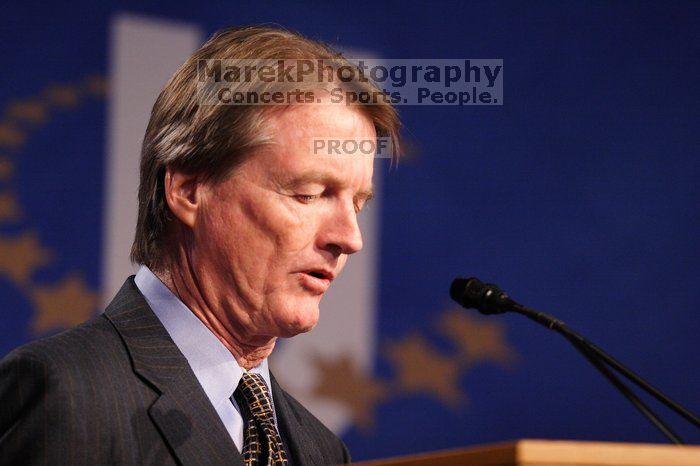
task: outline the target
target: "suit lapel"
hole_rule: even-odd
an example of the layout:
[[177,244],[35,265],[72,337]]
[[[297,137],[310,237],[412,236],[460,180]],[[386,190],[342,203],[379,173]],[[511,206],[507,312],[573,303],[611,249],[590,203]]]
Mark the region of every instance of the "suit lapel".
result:
[[287,400],[287,394],[279,385],[271,373],[272,394],[278,423],[283,435],[287,442],[287,446],[290,450],[292,461],[295,466],[324,466],[322,453],[318,448],[318,443],[309,434],[308,430],[303,424],[303,420],[291,406]]
[[187,361],[170,337],[139,291],[131,277],[127,281],[104,313],[112,323],[122,338],[131,358],[134,371],[147,382],[159,393],[159,397],[149,409],[149,415],[163,435],[172,450],[182,464],[231,465],[243,465],[242,457],[192,371]]

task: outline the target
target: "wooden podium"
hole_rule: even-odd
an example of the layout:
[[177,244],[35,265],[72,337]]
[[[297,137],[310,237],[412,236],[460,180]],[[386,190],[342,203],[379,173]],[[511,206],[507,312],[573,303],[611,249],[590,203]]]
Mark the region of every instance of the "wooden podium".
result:
[[700,466],[700,446],[683,446],[648,444],[539,440],[520,440],[518,441],[414,455],[357,463],[358,466],[534,466]]

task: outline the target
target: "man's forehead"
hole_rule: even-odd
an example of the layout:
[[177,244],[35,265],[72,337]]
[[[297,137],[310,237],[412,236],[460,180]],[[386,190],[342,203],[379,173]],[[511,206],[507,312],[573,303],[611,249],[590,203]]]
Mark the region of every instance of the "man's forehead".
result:
[[364,113],[361,108],[341,103],[334,103],[323,101],[307,104],[298,104],[274,109],[268,113],[264,125],[269,131],[268,136],[274,140],[280,131],[298,137],[302,135],[309,137],[327,136],[330,134],[317,134],[328,132],[335,133],[340,130],[349,130],[354,131],[362,127],[374,133],[374,124],[370,116]]

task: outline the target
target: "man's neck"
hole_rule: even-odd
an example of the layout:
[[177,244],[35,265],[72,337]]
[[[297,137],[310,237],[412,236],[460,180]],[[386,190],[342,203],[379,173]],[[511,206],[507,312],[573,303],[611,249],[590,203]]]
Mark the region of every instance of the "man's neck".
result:
[[203,293],[197,286],[197,282],[187,273],[190,269],[168,266],[152,271],[161,282],[190,309],[193,314],[213,333],[232,354],[242,369],[249,370],[257,366],[270,355],[275,345],[276,337],[266,337],[244,338],[236,329],[235,323],[229,322],[228,316],[219,316],[209,304]]

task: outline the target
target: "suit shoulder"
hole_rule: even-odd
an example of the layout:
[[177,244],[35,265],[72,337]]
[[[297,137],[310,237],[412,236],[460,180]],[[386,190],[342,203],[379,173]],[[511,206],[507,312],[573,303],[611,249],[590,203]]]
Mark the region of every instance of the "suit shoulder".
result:
[[[131,372],[129,359],[116,331],[105,317],[98,316],[91,321],[55,336],[29,343],[14,350],[0,361],[0,436],[0,464],[42,464],[68,462],[75,464],[106,464],[114,441],[124,430],[98,428],[102,419],[118,420],[129,410],[124,408],[125,375]],[[91,449],[76,448],[85,444],[97,445]]]
[[115,353],[126,354],[119,336],[112,325],[102,314],[74,328],[53,336],[33,341],[17,348],[12,351],[0,361],[0,366],[4,367],[21,365],[36,366],[41,366],[51,370],[50,372],[59,371],[63,369],[73,372],[83,370],[106,358],[113,358]]

